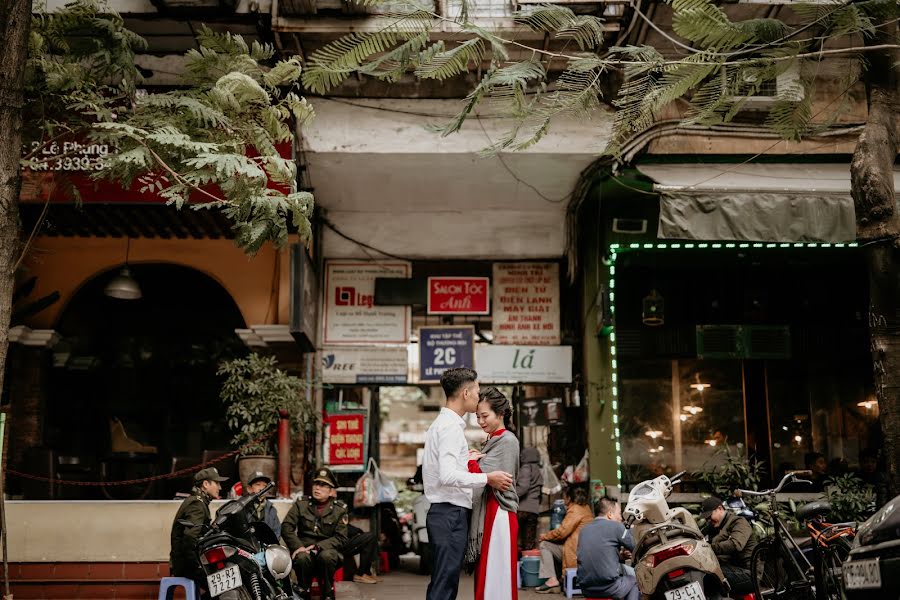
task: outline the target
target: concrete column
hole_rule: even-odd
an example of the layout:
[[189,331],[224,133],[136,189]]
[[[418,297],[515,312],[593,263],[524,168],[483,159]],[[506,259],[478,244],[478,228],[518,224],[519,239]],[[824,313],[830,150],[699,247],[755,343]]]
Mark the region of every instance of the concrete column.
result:
[[580,217],[582,224],[583,254],[581,258],[583,281],[582,288],[585,318],[582,327],[585,393],[591,484],[599,480],[604,484],[608,495],[618,497],[620,480],[619,453],[617,449],[617,431],[614,415],[613,403],[617,400],[612,379],[611,364],[611,336],[598,335],[601,303],[606,301],[599,297],[602,290],[606,290],[610,280],[610,265],[604,263],[603,259],[606,249],[602,247],[598,227],[600,220],[599,203],[594,203],[584,208]]

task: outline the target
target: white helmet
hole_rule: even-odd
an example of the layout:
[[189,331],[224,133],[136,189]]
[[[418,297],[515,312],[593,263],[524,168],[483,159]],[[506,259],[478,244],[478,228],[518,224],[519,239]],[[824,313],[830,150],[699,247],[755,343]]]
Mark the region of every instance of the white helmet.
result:
[[292,565],[289,551],[281,545],[268,545],[265,550],[265,555],[266,565],[271,574],[278,580],[288,577],[291,571]]

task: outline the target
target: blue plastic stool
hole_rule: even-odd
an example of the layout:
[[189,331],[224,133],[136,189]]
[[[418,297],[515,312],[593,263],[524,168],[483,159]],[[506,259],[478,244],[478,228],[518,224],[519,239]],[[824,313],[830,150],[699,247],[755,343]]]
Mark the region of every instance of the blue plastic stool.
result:
[[176,589],[180,587],[184,589],[187,600],[199,600],[199,595],[194,580],[182,577],[166,577],[161,579],[158,600],[172,600]]
[[563,587],[566,598],[572,598],[575,594],[579,595],[583,593],[580,588],[575,587],[576,583],[577,568],[567,568],[565,571],[565,578]]

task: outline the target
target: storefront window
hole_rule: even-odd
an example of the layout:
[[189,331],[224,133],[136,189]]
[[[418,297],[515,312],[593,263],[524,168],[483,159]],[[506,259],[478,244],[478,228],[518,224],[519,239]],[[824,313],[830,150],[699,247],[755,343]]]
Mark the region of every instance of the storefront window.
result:
[[743,447],[745,443],[744,411],[741,366],[739,361],[706,361],[693,359],[628,361],[620,370],[620,406],[624,485],[629,486],[649,477],[682,471],[697,472],[714,465],[720,458],[715,450],[726,444]]

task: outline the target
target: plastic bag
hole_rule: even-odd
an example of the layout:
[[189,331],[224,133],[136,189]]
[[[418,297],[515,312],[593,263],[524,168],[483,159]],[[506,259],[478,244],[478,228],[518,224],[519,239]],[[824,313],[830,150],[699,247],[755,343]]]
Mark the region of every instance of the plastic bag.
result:
[[549,496],[560,492],[562,488],[559,480],[553,470],[548,457],[542,451],[542,473],[543,477],[542,492]]
[[375,475],[375,483],[377,499],[377,503],[392,503],[398,496],[398,492],[395,484],[391,478],[387,476],[376,466]]
[[373,507],[377,505],[378,501],[376,478],[375,476],[378,470],[374,460],[370,458],[366,471],[363,474],[356,482],[353,502],[354,508],[365,507]]
[[578,464],[574,469],[572,476],[571,482],[576,483],[580,483],[588,481],[589,477],[589,455],[587,449],[582,458]]

